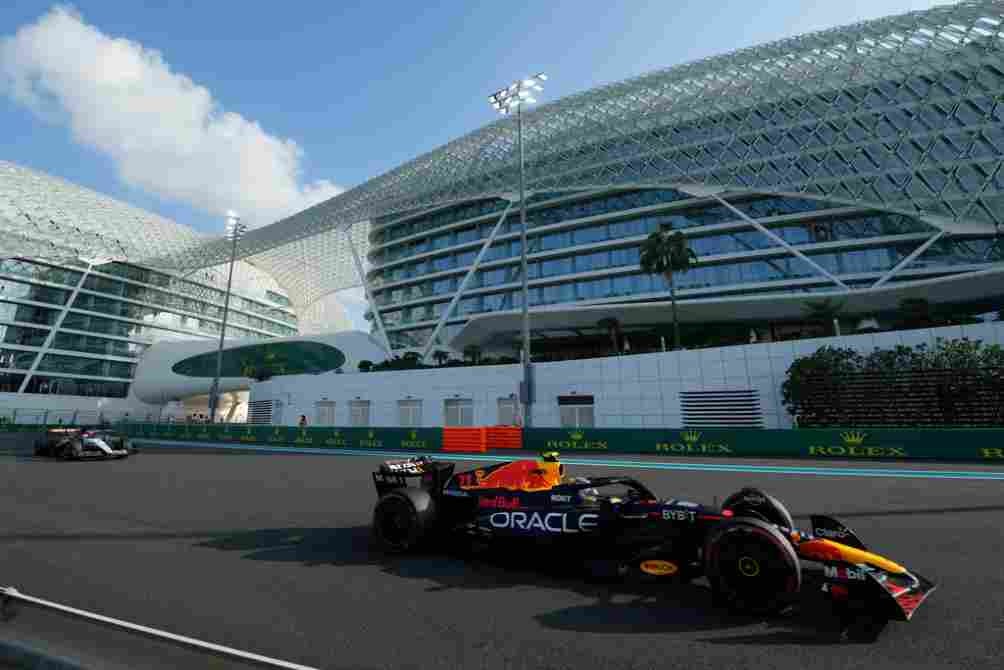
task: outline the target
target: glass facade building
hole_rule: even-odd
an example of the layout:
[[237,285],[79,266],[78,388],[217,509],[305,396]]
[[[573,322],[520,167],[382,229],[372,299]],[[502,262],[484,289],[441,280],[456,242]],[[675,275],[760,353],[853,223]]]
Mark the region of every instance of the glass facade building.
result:
[[[528,209],[528,269],[530,306],[654,300],[669,297],[666,280],[639,271],[639,246],[648,234],[666,227],[682,231],[700,258],[698,266],[675,278],[679,299],[785,292],[818,293],[834,290],[834,283],[808,263],[716,201],[666,189],[616,191],[537,199]],[[507,203],[487,201],[476,207],[464,206],[431,215],[379,222],[373,227],[370,257],[375,300],[394,348],[423,347]],[[749,193],[728,198],[729,203],[850,286],[868,287],[903,261],[940,231],[910,215],[813,199]],[[508,216],[442,330],[441,344],[447,344],[472,315],[521,309],[519,218]],[[898,270],[896,282],[985,269],[998,260],[994,234],[936,241]]]
[[[224,297],[215,273],[202,274],[204,282],[119,262],[90,265],[84,263],[62,266],[38,260],[14,258],[0,260],[0,393],[48,394],[116,398],[126,398],[138,358],[156,341],[219,338]],[[245,292],[232,294],[225,337],[236,339],[261,339],[298,334],[297,319],[286,298],[272,289],[255,291],[253,299]]]
[[[638,248],[647,235],[661,229],[681,230],[700,259],[697,267],[675,278],[680,300],[790,293],[823,294],[957,276],[1000,267],[1004,200],[1004,10],[998,2],[975,0],[799,37],[652,73],[571,96],[524,113],[527,145],[529,306],[534,307],[651,301],[669,297],[665,279],[640,272]],[[447,346],[472,316],[522,309],[518,202],[495,228],[510,201],[518,172],[512,151],[511,121],[502,119],[366,185],[373,192],[381,178],[398,193],[411,183],[411,206],[371,218],[368,282],[382,323],[394,349],[425,347],[488,237],[497,234],[471,275],[436,344]]]

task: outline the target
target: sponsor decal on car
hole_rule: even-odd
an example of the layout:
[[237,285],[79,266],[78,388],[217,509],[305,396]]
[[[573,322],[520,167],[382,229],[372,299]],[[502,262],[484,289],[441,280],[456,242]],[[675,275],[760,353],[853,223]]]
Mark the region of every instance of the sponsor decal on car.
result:
[[672,521],[694,521],[696,517],[696,513],[692,511],[665,509],[662,512],[662,516],[663,520]]
[[839,529],[817,528],[812,531],[816,536],[834,539],[846,539],[851,533],[846,529]]
[[660,560],[645,560],[640,565],[640,569],[645,573],[656,576],[670,576],[675,574],[679,571],[679,567],[674,563],[670,561]]
[[503,512],[492,513],[488,521],[494,529],[501,529],[554,534],[575,534],[592,531],[598,526],[598,514],[580,514],[555,512],[542,514],[538,512],[529,513],[525,512]]
[[550,496],[552,502],[566,503],[571,502],[572,498],[571,495],[558,494],[554,494]]
[[862,581],[866,580],[866,573],[862,570],[857,570],[840,566],[824,566],[824,573],[825,577],[846,580],[855,580]]
[[421,474],[425,471],[421,464],[412,462],[388,462],[386,465],[391,472],[402,472],[412,474]]
[[447,496],[454,497],[470,497],[470,494],[464,491],[456,489],[444,489],[443,494]]
[[501,496],[492,496],[488,497],[481,497],[478,502],[478,506],[483,508],[502,509],[507,509],[511,510],[518,509],[522,507],[520,499],[515,496],[511,497]]

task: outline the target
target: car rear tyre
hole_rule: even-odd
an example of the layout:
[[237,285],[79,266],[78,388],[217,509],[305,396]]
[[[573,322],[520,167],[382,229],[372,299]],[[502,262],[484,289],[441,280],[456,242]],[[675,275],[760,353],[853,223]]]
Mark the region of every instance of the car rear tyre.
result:
[[801,582],[801,569],[799,561],[790,543],[772,524],[755,518],[736,518],[717,527],[708,537],[704,551],[705,572],[711,585],[716,601],[730,609],[748,614],[767,615],[779,612],[789,605],[800,590]]
[[721,508],[731,510],[736,517],[750,517],[763,520],[781,527],[790,529],[794,527],[793,519],[788,511],[781,501],[759,489],[748,487],[740,490],[727,498]]
[[434,501],[428,493],[419,489],[398,489],[382,496],[375,507],[372,528],[373,538],[377,546],[385,551],[393,553],[405,553],[415,550],[430,533],[435,522],[435,508]]

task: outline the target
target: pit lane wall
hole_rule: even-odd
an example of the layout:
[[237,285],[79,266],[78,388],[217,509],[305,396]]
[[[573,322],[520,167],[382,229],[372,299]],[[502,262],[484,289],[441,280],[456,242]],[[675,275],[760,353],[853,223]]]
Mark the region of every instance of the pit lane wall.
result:
[[1004,429],[814,429],[778,430],[734,429],[575,429],[530,428],[522,430],[519,443],[508,439],[504,450],[491,438],[491,428],[459,430],[484,430],[485,440],[471,441],[468,433],[459,443],[450,428],[303,428],[274,426],[181,424],[131,424],[120,427],[140,445],[145,441],[183,446],[185,442],[237,447],[241,445],[282,449],[332,449],[413,451],[417,453],[450,452],[513,454],[513,458],[553,450],[565,454],[618,454],[709,459],[762,458],[825,460],[876,460],[1004,463]]

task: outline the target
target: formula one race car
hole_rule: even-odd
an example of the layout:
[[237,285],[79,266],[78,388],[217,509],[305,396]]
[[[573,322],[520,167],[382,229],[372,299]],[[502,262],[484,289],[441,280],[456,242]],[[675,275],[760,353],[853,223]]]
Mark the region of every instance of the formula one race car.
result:
[[454,474],[455,464],[420,458],[384,462],[373,476],[379,498],[373,516],[374,542],[386,552],[410,552],[427,540],[446,537],[491,546],[529,541],[550,543],[552,549],[567,548],[582,557],[601,558],[617,566],[615,575],[637,574],[679,583],[703,576],[709,580],[714,602],[736,611],[768,616],[791,607],[803,586],[803,569],[814,574],[841,620],[844,638],[865,641],[875,639],[889,620],[909,620],[936,585],[883,556],[868,551],[859,538],[841,522],[823,515],[810,516],[811,532],[795,529],[790,513],[779,500],[759,490],[747,487],[728,497],[719,508],[677,499],[660,499],[637,480],[627,477],[566,478],[556,453],[549,453],[536,460],[516,460]]
[[35,443],[35,455],[40,456],[61,458],[65,460],[111,459],[125,458],[131,453],[126,438],[107,428],[52,428],[47,431],[45,437]]

